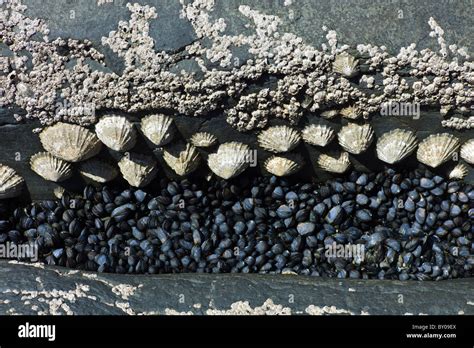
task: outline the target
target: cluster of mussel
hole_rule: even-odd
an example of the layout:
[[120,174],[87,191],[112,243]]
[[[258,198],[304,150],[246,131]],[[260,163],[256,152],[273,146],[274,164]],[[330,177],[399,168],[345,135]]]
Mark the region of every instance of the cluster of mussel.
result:
[[447,180],[426,170],[398,171],[388,169],[378,173],[352,172],[321,184],[303,183],[296,180],[265,176],[242,176],[232,181],[216,180],[193,183],[186,179],[174,182],[165,178],[157,180],[155,193],[133,188],[119,190],[109,187],[86,186],[82,195],[64,194],[61,199],[36,202],[0,217],[0,243],[7,241],[15,244],[36,243],[40,262],[90,271],[127,273],[170,273],[193,272],[218,273],[234,272],[245,273],[295,273],[305,275],[347,278],[360,278],[437,280],[472,276],[474,268],[474,187],[457,180]]

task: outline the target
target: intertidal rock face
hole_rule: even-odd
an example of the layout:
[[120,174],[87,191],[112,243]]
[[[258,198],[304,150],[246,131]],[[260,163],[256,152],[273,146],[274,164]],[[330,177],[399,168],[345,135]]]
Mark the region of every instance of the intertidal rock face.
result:
[[[412,139],[400,144],[401,154],[383,147],[350,150],[358,143],[344,134],[348,122],[369,124],[374,132],[374,144],[384,134],[399,128],[410,130],[420,142],[432,134],[446,132],[458,138],[461,146],[474,135],[468,121],[472,118],[473,76],[469,37],[473,34],[463,3],[453,4],[450,11],[438,4],[409,2],[403,10],[418,14],[411,20],[392,20],[390,15],[399,11],[396,4],[382,4],[370,21],[360,14],[374,11],[370,3],[348,7],[357,24],[348,25],[342,8],[321,2],[288,4],[269,8],[259,3],[248,6],[211,0],[185,1],[171,5],[160,1],[152,5],[103,3],[99,8],[93,3],[79,2],[72,5],[71,16],[51,16],[50,5],[35,6],[35,0],[3,2],[0,6],[0,17],[4,26],[0,28],[0,146],[8,150],[0,154],[0,159],[24,177],[32,197],[48,198],[57,187],[34,175],[26,162],[35,153],[44,151],[69,162],[80,162],[72,167],[77,170],[88,157],[114,164],[120,158],[110,156],[105,148],[96,159],[100,145],[80,137],[59,136],[51,131],[41,148],[35,134],[28,134],[38,123],[14,124],[15,121],[39,120],[42,126],[71,128],[74,124],[84,126],[84,135],[97,130],[96,134],[109,149],[151,155],[142,138],[159,150],[158,158],[169,152],[166,148],[176,142],[193,143],[205,161],[216,149],[208,145],[239,142],[258,152],[254,158],[264,175],[270,162],[271,152],[291,150],[287,155],[300,155],[304,161],[303,170],[293,172],[292,176],[306,180],[326,180],[329,173],[318,164],[324,145],[331,154],[345,149],[350,154],[340,162],[345,167],[349,162],[358,170],[382,170],[384,165],[397,163],[416,168],[416,156],[412,156]],[[419,155],[423,163],[432,162],[443,176],[461,161],[463,171],[454,173],[455,177],[469,170],[464,180],[471,181],[474,177],[469,153],[460,149],[453,152],[448,163],[436,163]],[[306,144],[285,140],[285,135],[261,138],[259,147],[258,134],[270,134],[270,129],[286,129],[290,127],[300,134]],[[98,121],[112,114],[122,121],[124,112],[131,123],[114,129],[121,131],[110,138],[112,127],[106,127]],[[98,24],[86,31],[72,23],[87,17]],[[384,41],[387,20],[397,29],[385,45],[373,45]],[[211,170],[203,164],[191,174],[205,178]],[[404,113],[404,106],[422,106],[420,113]],[[431,18],[419,14],[418,8],[430,7]],[[445,25],[452,16],[456,16],[456,27]],[[418,45],[410,44],[427,34],[428,38]],[[125,132],[126,128],[140,131],[135,145],[135,132]],[[91,152],[83,155],[83,146],[92,146]],[[330,139],[337,135],[341,146]],[[29,144],[18,149],[17,142]],[[83,189],[75,180],[76,190]]]

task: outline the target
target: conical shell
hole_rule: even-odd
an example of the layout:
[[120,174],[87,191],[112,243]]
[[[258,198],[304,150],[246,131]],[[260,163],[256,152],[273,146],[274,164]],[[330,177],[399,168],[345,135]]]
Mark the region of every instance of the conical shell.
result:
[[49,181],[56,182],[61,182],[71,177],[73,173],[71,164],[46,152],[41,152],[34,155],[30,158],[30,165],[32,170],[39,175],[45,179]]
[[281,177],[291,175],[295,173],[301,169],[304,163],[302,157],[297,154],[291,154],[284,156],[278,156],[274,155],[268,158],[264,163],[264,168],[270,173],[277,176]]
[[345,172],[349,168],[351,163],[349,159],[349,154],[346,152],[342,152],[338,155],[320,154],[317,162],[319,166],[324,170],[331,172],[340,174]]
[[301,140],[301,136],[298,131],[290,127],[282,125],[284,126],[277,126],[271,127],[261,132],[258,137],[258,142],[259,146],[269,151],[276,153],[280,153],[290,151],[296,147]]
[[79,172],[87,181],[91,181],[99,183],[105,183],[111,181],[116,178],[118,174],[118,170],[113,166],[106,162],[102,160],[95,159],[91,159],[84,162],[81,162],[79,166]]
[[305,127],[302,132],[302,137],[304,141],[312,145],[323,147],[330,143],[330,141],[334,138],[335,134],[333,129],[329,126],[325,125],[316,125],[312,124]]
[[184,176],[189,174],[198,168],[200,161],[200,157],[199,153],[195,147],[190,144],[186,144],[184,147],[182,143],[178,145],[164,150],[163,155],[163,159],[174,172],[180,176]]
[[54,188],[53,191],[54,196],[58,199],[61,199],[66,192],[65,188],[61,186],[58,186]]
[[363,115],[362,114],[361,110],[357,107],[352,106],[348,106],[340,110],[340,112],[341,116],[345,118],[354,120],[359,118]]
[[460,144],[458,138],[448,133],[440,133],[438,134],[434,134],[429,136],[420,143],[418,149],[417,154],[417,158],[420,162],[433,168],[435,168],[451,159],[458,149]]
[[5,199],[14,197],[18,196],[21,192],[22,188],[24,184],[24,180],[21,176],[17,174],[15,170],[3,164],[0,164],[0,199]]
[[43,148],[54,156],[69,162],[78,162],[95,156],[101,149],[102,144],[94,133],[84,127],[60,122],[52,126],[45,128],[39,135]]
[[471,139],[466,142],[465,142],[461,148],[461,150],[460,154],[463,159],[470,164],[474,164],[474,139]]
[[136,142],[137,134],[136,130],[131,122],[126,119],[128,118],[121,116],[110,116],[102,117],[96,125],[95,128],[97,136],[106,146],[116,151],[127,151],[134,147]]
[[411,154],[416,148],[418,141],[414,132],[407,130],[399,129],[395,129],[386,133],[385,133],[378,139],[376,147],[377,157],[381,160],[389,164],[393,164],[402,160]]
[[213,135],[209,133],[205,132],[198,132],[200,133],[195,133],[191,138],[190,140],[193,145],[197,147],[210,147],[217,143],[217,138]]
[[458,180],[462,180],[468,173],[468,168],[465,164],[461,163],[458,163],[449,173],[449,179]]
[[251,153],[250,149],[247,145],[237,142],[228,142],[220,145],[216,153],[210,154],[208,158],[208,165],[212,172],[224,179],[229,179],[238,175],[244,171],[249,166],[251,159]]
[[333,71],[340,74],[348,79],[357,75],[359,71],[358,66],[358,60],[346,52],[342,52],[342,53],[337,55],[333,64]]
[[338,139],[339,143],[343,149],[350,153],[355,154],[359,154],[367,150],[373,140],[374,136],[374,132],[370,124],[359,125],[354,123],[351,123],[341,128],[338,134]]
[[133,153],[129,153],[121,159],[118,163],[119,167],[124,179],[132,186],[137,187],[143,187],[149,184],[157,175],[156,162],[152,157],[144,155]]
[[154,114],[146,117],[142,119],[141,124],[141,128],[143,135],[155,145],[158,146],[162,146],[168,144],[172,140],[174,135],[173,120],[171,117],[161,114]]

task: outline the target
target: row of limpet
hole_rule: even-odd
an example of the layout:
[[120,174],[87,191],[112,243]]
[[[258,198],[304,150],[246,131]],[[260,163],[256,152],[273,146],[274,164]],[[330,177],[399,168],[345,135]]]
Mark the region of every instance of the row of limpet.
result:
[[[45,129],[40,135],[41,142],[49,154],[41,154],[32,158],[32,168],[46,179],[56,181],[70,177],[71,170],[67,166],[52,159],[51,155],[66,161],[75,162],[90,158],[100,151],[101,142],[110,148],[119,151],[126,151],[134,147],[137,135],[134,125],[123,116],[105,116],[96,124],[96,134],[80,126],[60,123]],[[258,136],[259,146],[273,153],[282,153],[291,151],[303,140],[312,145],[323,147],[329,144],[335,136],[334,130],[327,125],[313,124],[305,127],[302,132],[287,126],[275,126],[261,132]],[[337,135],[339,143],[344,150],[338,155],[321,154],[317,161],[322,169],[336,173],[344,173],[350,166],[349,153],[358,155],[366,151],[374,140],[374,132],[370,124],[362,124],[350,123],[342,128]],[[190,138],[191,144],[178,144],[163,151],[163,160],[179,175],[187,175],[198,167],[200,160],[199,154],[195,146],[209,147],[217,142],[217,138],[208,133],[197,133]],[[224,179],[228,179],[238,175],[248,167],[250,149],[247,145],[235,142],[220,145],[216,153],[209,155],[208,164],[213,173]],[[378,140],[376,148],[378,158],[387,163],[394,164],[404,159],[416,149],[418,141],[413,131],[396,129],[382,135]],[[449,160],[460,146],[459,140],[451,134],[443,133],[429,136],[420,145],[417,152],[417,157],[419,161],[434,168]],[[133,156],[124,156],[119,163],[119,167],[125,179],[133,186],[145,186],[155,174],[156,162],[148,156],[133,154]],[[157,146],[168,145],[172,140],[174,131],[172,118],[164,115],[151,115],[141,121],[141,130],[145,137]],[[293,174],[303,166],[302,156],[295,154],[290,154],[285,156],[273,156],[265,161],[264,166],[267,171],[275,175],[282,176]],[[104,182],[112,179],[116,174],[112,166],[95,161],[81,164],[80,173],[92,180]],[[461,157],[472,164],[473,160],[472,140],[466,143],[461,150]],[[52,176],[37,169],[40,159],[46,158],[49,165],[43,167],[50,171],[62,170]],[[110,175],[102,175],[103,179],[99,179],[101,171]]]
[[[103,144],[114,151],[125,153],[117,164],[121,173],[130,185],[140,187],[149,184],[156,175],[156,161],[150,156],[126,152],[135,146],[138,135],[135,125],[125,117],[112,115],[103,117],[95,126],[95,132],[80,126],[60,122],[43,130],[40,134],[40,140],[46,152],[37,153],[30,158],[31,169],[47,180],[57,182],[65,181],[73,175],[72,164],[78,162],[79,173],[90,181],[104,183],[114,179],[119,174],[114,166],[103,161],[92,158],[100,152]],[[195,147],[206,147],[211,146],[217,142],[217,137],[207,133],[197,133],[190,139],[192,144],[176,144],[163,150],[163,160],[179,175],[186,175],[196,169],[199,163],[199,153]],[[155,146],[161,147],[170,143],[174,137],[175,131],[172,125],[173,121],[169,116],[156,114],[142,119],[140,126],[142,134]]]
[[[377,141],[376,150],[378,158],[384,162],[390,164],[398,163],[411,154],[418,146],[417,158],[420,162],[433,168],[437,167],[453,158],[460,146],[460,140],[450,133],[441,133],[430,135],[419,144],[416,136],[413,131],[401,129],[395,129],[382,135]],[[281,153],[293,150],[302,140],[309,144],[320,147],[326,147],[336,136],[335,132],[330,126],[318,124],[312,124],[305,127],[301,133],[297,130],[287,126],[275,126],[261,132],[258,137],[259,146],[271,152]],[[318,164],[324,169],[331,172],[344,173],[350,166],[349,153],[357,155],[366,151],[374,140],[375,133],[370,124],[361,124],[351,123],[341,128],[337,136],[339,144],[347,152],[342,152],[336,157],[325,154],[319,155]],[[474,164],[474,139],[470,139],[461,148],[460,155],[467,163]]]
[[[73,173],[71,162],[78,162],[79,173],[88,180],[103,183],[113,180],[118,174],[117,168],[104,161],[92,158],[100,152],[103,144],[112,149],[122,153],[135,147],[138,133],[134,125],[123,116],[105,116],[97,124],[94,132],[78,125],[59,123],[44,129],[40,134],[41,143],[47,152],[39,152],[30,158],[31,168],[46,180],[60,182],[70,178]],[[279,176],[286,176],[297,172],[304,165],[302,157],[298,154],[279,154],[293,150],[303,140],[312,145],[324,147],[335,137],[335,132],[331,127],[324,125],[309,125],[300,132],[288,126],[275,126],[261,132],[258,137],[258,142],[261,147],[276,154],[265,161],[264,166],[269,173]],[[360,154],[367,150],[374,139],[374,131],[369,124],[360,125],[351,123],[341,129],[337,136],[340,145],[345,150],[336,155],[326,154],[319,155],[317,162],[322,169],[335,173],[344,173],[350,166],[349,153]],[[196,133],[190,139],[191,144],[177,144],[164,148],[163,159],[178,175],[183,176],[189,174],[197,168],[200,162],[200,155],[196,148],[213,146],[217,141],[216,137],[208,133]],[[248,145],[236,142],[229,142],[220,145],[215,153],[211,153],[208,158],[208,165],[212,172],[221,178],[229,179],[240,174],[249,166],[250,149]],[[413,131],[396,129],[382,135],[377,141],[376,150],[379,159],[389,164],[397,163],[412,153],[419,143]],[[451,159],[460,146],[459,140],[449,133],[432,134],[418,145],[417,158],[420,162],[434,168]],[[118,161],[118,166],[124,178],[130,185],[138,187],[146,186],[157,176],[156,161],[153,157],[134,153],[127,153]],[[165,115],[151,115],[142,119],[140,128],[144,136],[156,146],[168,145],[172,140],[175,130],[172,126],[173,119]],[[0,198],[7,198],[16,195],[24,180],[10,168],[3,165],[0,169]],[[461,148],[460,155],[467,163],[474,164],[474,139],[470,139]],[[469,168],[460,162],[450,173],[450,177],[461,179],[467,174]]]

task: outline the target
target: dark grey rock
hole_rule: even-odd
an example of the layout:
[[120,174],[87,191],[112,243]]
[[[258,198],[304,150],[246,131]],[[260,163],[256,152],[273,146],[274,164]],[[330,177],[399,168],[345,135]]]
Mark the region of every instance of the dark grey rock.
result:
[[[236,306],[238,301],[248,301],[251,308],[259,307],[270,298],[274,304],[288,308],[292,314],[334,314],[330,307],[355,314],[398,315],[408,314],[453,315],[461,314],[473,315],[472,295],[473,279],[462,279],[433,282],[411,282],[345,279],[332,279],[298,276],[185,274],[179,275],[132,276],[71,271],[56,267],[37,268],[31,265],[15,264],[0,260],[0,315],[12,314],[37,315],[39,311],[50,314],[67,314],[65,307],[76,315],[105,314],[177,314],[182,313],[205,314],[218,314],[230,310],[232,305]],[[59,299],[68,306],[56,309],[50,303]],[[288,302],[288,293],[295,295],[298,301]],[[53,290],[65,291],[52,297]],[[431,273],[430,265],[426,264],[424,270]],[[38,277],[41,281],[42,287],[38,293]],[[352,278],[360,276],[351,273]],[[403,295],[403,302],[398,301]],[[21,292],[17,295],[13,290]]]

